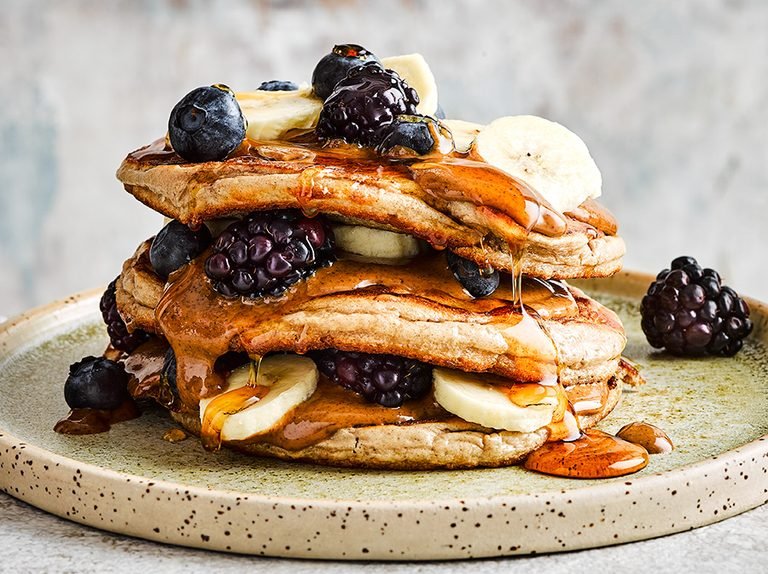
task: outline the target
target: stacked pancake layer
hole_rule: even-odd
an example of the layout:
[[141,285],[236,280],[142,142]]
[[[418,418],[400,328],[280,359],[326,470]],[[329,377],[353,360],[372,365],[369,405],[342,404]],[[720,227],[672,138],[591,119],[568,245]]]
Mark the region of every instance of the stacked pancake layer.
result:
[[[503,377],[509,384],[558,382],[571,409],[551,423],[527,432],[490,428],[451,414],[436,403],[433,395],[395,409],[367,404],[358,396],[322,378],[312,398],[285,416],[276,428],[241,441],[218,435],[225,445],[254,454],[340,465],[393,468],[460,468],[514,464],[552,437],[569,435],[576,425],[587,429],[608,414],[619,400],[622,379],[632,381],[635,373],[619,360],[626,340],[616,315],[560,279],[607,275],[619,269],[624,247],[611,217],[592,200],[565,216],[566,228],[559,236],[528,229],[500,210],[458,199],[447,200],[422,188],[402,169],[376,169],[371,160],[323,164],[314,149],[250,142],[250,151],[221,162],[188,164],[158,143],[130,155],[117,173],[130,193],[163,214],[192,226],[240,216],[255,210],[295,207],[345,225],[359,225],[414,235],[428,244],[414,260],[396,263],[344,258],[299,284],[278,300],[252,301],[225,298],[214,291],[203,270],[204,255],[173,274],[167,283],[154,272],[148,258],[149,240],[125,263],[117,285],[117,305],[130,330],[141,329],[168,340],[175,352],[180,401],[172,406],[174,418],[193,433],[201,433],[200,399],[228,392],[228,381],[214,372],[215,359],[234,351],[257,357],[280,352],[304,353],[329,348],[366,353],[387,353],[416,359],[439,367]],[[443,249],[511,273],[523,271],[522,308],[512,292],[513,278],[504,274],[500,288],[489,297],[472,298],[449,271]],[[322,427],[322,432],[296,431],[302,426]]]
[[[397,116],[406,131],[390,134],[399,145],[367,147],[325,137],[344,114],[374,114],[375,109],[339,108],[323,117],[344,81],[324,103],[307,89],[285,95],[237,94],[248,121],[246,133],[234,93],[220,86],[199,89],[199,109],[191,92],[171,114],[187,114],[170,135],[195,157],[176,153],[167,138],[133,152],[122,162],[117,174],[127,191],[152,209],[194,230],[207,226],[214,243],[166,276],[152,266],[153,239],[145,241],[125,263],[115,285],[117,308],[129,330],[152,334],[146,343],[119,357],[131,377],[130,389],[135,398],[151,397],[169,409],[175,420],[200,437],[208,450],[224,445],[253,454],[336,465],[378,468],[463,468],[515,464],[548,441],[571,440],[609,414],[620,398],[622,382],[634,384],[638,374],[620,357],[627,339],[617,315],[565,282],[569,278],[606,277],[619,270],[625,249],[612,216],[595,201],[602,179],[582,141],[559,125],[529,116],[503,118],[486,126],[408,115]],[[210,266],[235,220],[242,230],[254,225],[250,214],[279,218],[277,209],[316,219],[326,237],[337,236],[333,264],[302,271],[274,293],[223,285],[216,274],[232,273],[226,261]],[[232,143],[219,160],[210,160],[211,140],[193,138],[210,113]],[[372,392],[375,361],[389,371],[375,384],[390,393],[405,378],[430,373],[427,387],[420,378],[394,402]],[[367,76],[374,84],[387,76],[411,103],[420,101],[393,76],[375,66],[351,72],[346,79]],[[387,101],[383,92],[364,102],[373,107]],[[270,116],[286,109],[296,110],[297,116]],[[239,144],[230,138],[239,132],[248,134]],[[241,283],[256,281],[256,267]],[[432,141],[429,151],[422,149],[424,137]],[[397,374],[398,364],[415,368]],[[365,137],[379,137],[371,127]]]

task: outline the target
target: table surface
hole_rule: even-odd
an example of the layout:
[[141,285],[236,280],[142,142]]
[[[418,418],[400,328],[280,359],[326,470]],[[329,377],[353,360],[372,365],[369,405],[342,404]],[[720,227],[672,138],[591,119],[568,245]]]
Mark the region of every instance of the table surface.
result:
[[[375,572],[390,573],[412,571],[415,563],[367,563],[323,562],[241,556],[164,545],[93,529],[48,514],[4,494],[0,494],[0,572],[138,572],[145,568],[149,571],[187,574],[200,571],[217,572],[268,571],[272,574],[301,574],[305,572]],[[419,563],[418,573],[449,572],[481,574],[542,571],[569,574],[588,571],[609,571],[620,564],[623,573],[652,572],[656,574],[694,572],[698,574],[730,572],[763,572],[768,558],[768,504],[754,510],[713,525],[666,537],[605,548],[541,556],[468,561]]]

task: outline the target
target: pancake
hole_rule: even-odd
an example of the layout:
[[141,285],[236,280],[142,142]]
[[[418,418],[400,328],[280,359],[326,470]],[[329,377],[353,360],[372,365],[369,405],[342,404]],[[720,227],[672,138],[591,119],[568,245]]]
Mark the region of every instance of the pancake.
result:
[[[369,403],[357,394],[340,387],[321,375],[318,386],[310,399],[288,412],[279,424],[267,432],[242,440],[223,440],[223,446],[254,455],[340,466],[398,469],[463,468],[483,466],[493,467],[514,464],[552,438],[564,437],[573,432],[572,422],[555,422],[532,432],[513,432],[494,429],[460,419],[440,407],[431,393],[395,409]],[[635,385],[643,382],[636,369],[622,358],[616,373],[607,381],[565,386],[564,394],[581,431],[590,428],[608,415],[619,402],[623,385]],[[167,344],[161,339],[153,339],[125,359],[128,372],[132,374],[131,393],[135,398],[151,398],[169,406],[170,396],[159,375]],[[172,418],[193,434],[201,434],[200,414],[196,411],[181,412],[170,409]]]
[[[250,141],[228,159],[216,162],[186,163],[160,141],[130,154],[122,163],[117,173],[126,190],[154,210],[191,226],[196,226],[213,219],[237,216],[251,211],[284,208],[299,208],[312,213],[320,212],[333,219],[405,233],[421,238],[437,248],[449,248],[466,258],[510,272],[514,271],[518,252],[524,244],[527,255],[520,262],[522,272],[528,276],[559,279],[609,276],[620,270],[625,249],[623,240],[616,235],[616,225],[611,215],[591,200],[565,216],[552,213],[541,199],[539,222],[527,225],[524,216],[500,210],[491,203],[472,202],[465,199],[476,190],[463,194],[452,190],[459,185],[483,185],[483,177],[509,178],[485,164],[474,162],[481,173],[440,173],[430,179],[403,165],[382,163],[381,158],[370,158],[357,149],[355,157],[284,143],[261,144]],[[560,228],[552,222],[563,217]]]
[[[252,304],[219,296],[210,286],[202,271],[203,256],[176,273],[168,290],[163,290],[164,282],[154,274],[148,260],[149,242],[144,242],[124,265],[117,283],[117,306],[130,329],[140,329],[164,335],[173,345],[183,370],[183,353],[193,353],[198,361],[210,363],[228,351],[243,351],[255,357],[277,351],[305,352],[330,348],[356,352],[400,355],[434,365],[472,372],[489,372],[518,381],[538,381],[549,376],[558,376],[563,385],[604,382],[614,376],[626,341],[621,323],[614,313],[578,290],[558,282],[528,281],[523,288],[523,299],[531,315],[522,316],[512,302],[511,285],[502,285],[492,297],[474,299],[466,294],[447,269],[442,254],[435,254],[405,266],[388,266],[341,260],[302,282],[277,301]],[[199,388],[190,391],[186,402],[193,408],[199,396]]]
[[[224,446],[252,455],[273,457],[285,460],[309,462],[334,466],[410,470],[441,469],[456,469],[507,466],[519,462],[547,441],[551,431],[545,427],[529,433],[494,430],[446,414],[442,419],[406,424],[381,424],[341,428],[324,440],[299,448],[287,448],[256,437],[248,441],[224,441]],[[620,400],[622,383],[624,376],[631,382],[631,371],[620,370],[608,383],[599,383],[605,390],[605,396],[597,412],[575,416],[582,430],[593,427],[613,410]],[[195,435],[200,435],[201,424],[199,416],[195,413],[171,412],[173,419]],[[571,395],[568,387],[565,393]]]
[[[601,195],[602,178],[583,141],[561,125],[531,116],[499,118],[486,127],[418,115],[419,95],[437,97],[433,79],[418,55],[399,58],[410,86],[374,63],[330,82],[331,96],[323,101],[316,94],[324,80],[308,89],[271,95],[269,87],[237,96],[224,85],[204,86],[187,94],[171,112],[168,136],[129,154],[116,172],[125,189],[141,202],[170,219],[155,239],[143,242],[102,297],[101,307],[112,343],[105,354],[126,372],[128,393],[136,400],[154,399],[211,452],[223,446],[259,456],[357,468],[440,469],[506,466],[518,462],[547,442],[577,441],[619,403],[623,383],[635,384],[638,372],[620,357],[627,340],[617,315],[563,280],[609,276],[620,270],[625,249],[613,216],[593,199]],[[355,64],[360,47],[337,47],[317,65]]]

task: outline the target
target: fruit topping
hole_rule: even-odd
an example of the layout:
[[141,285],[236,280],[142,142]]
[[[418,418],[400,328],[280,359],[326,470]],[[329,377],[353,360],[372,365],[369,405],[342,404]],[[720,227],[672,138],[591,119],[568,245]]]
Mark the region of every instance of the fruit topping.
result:
[[477,298],[490,295],[498,288],[500,280],[499,272],[491,267],[482,270],[475,262],[463,258],[447,250],[446,257],[450,269],[463,288],[473,297]]
[[354,44],[334,45],[333,50],[319,61],[313,72],[312,79],[312,85],[315,95],[324,100],[333,92],[338,82],[345,78],[350,70],[359,66],[366,62],[380,62],[376,56],[361,46]]
[[176,104],[170,115],[168,129],[171,144],[175,152],[187,161],[197,162],[222,160],[238,146],[245,137],[246,125],[239,105],[230,89],[222,84],[197,88],[190,92]]
[[557,211],[564,213],[576,208],[586,200],[601,196],[602,176],[585,143],[575,134],[560,124],[536,116],[522,115],[498,118],[480,130],[473,143],[471,151],[472,155],[524,182],[543,197]]
[[398,407],[406,400],[420,398],[430,390],[432,381],[431,366],[415,360],[393,355],[346,352],[332,349],[311,353],[321,372],[334,382],[361,395],[370,402],[374,402],[386,407]]
[[142,343],[148,339],[149,334],[141,330],[136,330],[130,333],[128,331],[125,323],[118,311],[116,301],[116,279],[109,284],[100,301],[100,308],[103,319],[107,327],[107,331],[110,338],[111,344],[114,348],[127,352],[131,352]]
[[[450,132],[446,131],[446,135],[442,135],[444,130],[437,120],[428,116],[410,115],[401,115],[392,123],[383,130],[383,135],[375,150],[380,154],[386,154],[398,148],[405,148],[423,156],[432,151],[438,141],[446,137],[450,139]],[[451,152],[453,146],[451,141]]]
[[165,280],[173,272],[189,262],[200,254],[211,242],[211,235],[207,227],[203,225],[196,231],[173,219],[156,236],[152,242],[149,253],[150,262],[157,275]]
[[260,90],[238,93],[237,99],[247,123],[246,136],[251,139],[262,141],[284,140],[290,137],[292,132],[297,131],[315,129],[324,101],[314,96],[310,87],[302,87],[296,90],[286,91],[272,91]]
[[705,354],[731,356],[737,353],[743,346],[743,340],[751,331],[753,326],[748,305],[734,290],[721,284],[721,278],[717,272],[708,268],[702,269],[694,258],[683,256],[672,261],[671,268],[661,271],[649,288],[641,303],[642,327],[648,341],[653,347],[663,348],[675,355],[700,355]]
[[520,432],[532,432],[550,423],[555,419],[560,420],[564,414],[560,411],[565,405],[562,393],[556,385],[542,385],[535,383],[519,383],[480,373],[469,373],[451,369],[435,368],[433,374],[435,400],[446,410],[465,420],[491,428]]
[[295,83],[290,81],[276,80],[272,80],[263,82],[257,89],[263,91],[294,91],[298,90],[298,85]]
[[435,78],[427,62],[421,54],[415,53],[411,54],[382,58],[381,65],[386,69],[393,70],[417,92],[420,100],[417,108],[418,114],[437,116],[438,106],[438,90]]
[[389,260],[393,264],[401,263],[418,255],[420,248],[419,240],[410,235],[355,225],[335,225],[333,229],[336,246],[338,250],[374,260],[383,263]]
[[201,437],[206,448],[214,450],[220,446],[222,440],[244,440],[272,430],[285,420],[286,415],[312,396],[316,389],[319,376],[318,370],[313,361],[306,357],[293,354],[276,354],[264,358],[259,366],[251,362],[236,369],[227,375],[227,390],[212,398],[200,399]]
[[304,216],[297,210],[278,210],[266,212],[253,212],[244,219],[229,225],[214,241],[213,252],[205,262],[205,272],[212,282],[215,290],[226,297],[245,296],[251,298],[282,295],[290,286],[311,275],[318,269],[332,264],[335,259],[333,231],[321,216],[310,219]]
[[396,72],[382,68],[378,63],[372,62],[351,70],[347,76],[337,84],[336,88],[324,103],[315,132],[321,140],[340,138],[349,143],[355,143],[363,146],[374,147],[380,143],[387,132],[385,128],[394,122],[398,115],[416,115],[419,96]]
[[101,357],[88,356],[70,366],[70,372],[64,386],[64,394],[66,403],[73,409],[91,408],[109,410],[118,408],[129,397],[127,389],[128,376],[121,364],[111,360]]
[[447,127],[451,132],[454,143],[455,150],[462,153],[468,152],[471,148],[477,135],[484,127],[483,125],[471,122],[460,120],[453,120],[449,119],[441,121],[441,124]]

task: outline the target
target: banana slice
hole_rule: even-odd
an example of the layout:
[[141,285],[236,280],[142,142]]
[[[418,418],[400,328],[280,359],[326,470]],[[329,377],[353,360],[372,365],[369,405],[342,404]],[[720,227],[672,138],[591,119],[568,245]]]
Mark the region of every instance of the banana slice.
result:
[[248,138],[265,141],[284,139],[285,135],[292,129],[311,129],[315,127],[320,113],[322,109],[323,101],[312,94],[311,86],[301,86],[297,91],[264,91],[240,92],[236,93],[236,98],[248,123],[246,134]]
[[[275,427],[287,413],[310,397],[315,391],[319,377],[317,368],[311,359],[297,355],[289,354],[270,356],[262,360],[255,386],[255,363],[250,363],[232,372],[228,379],[228,390],[212,399],[201,399],[200,404],[201,421],[203,425],[202,435],[219,432],[220,440],[243,440],[268,431]],[[241,410],[237,410],[249,402],[253,404]]]
[[440,121],[448,127],[452,134],[456,151],[464,153],[469,151],[477,135],[484,127],[483,125],[462,120],[450,119]]
[[368,258],[385,260],[389,259],[401,261],[415,257],[419,252],[419,242],[414,236],[361,226],[349,225],[338,225],[333,228],[336,246],[343,251]]
[[560,387],[555,385],[549,386],[534,384],[499,384],[497,379],[494,384],[488,384],[487,380],[495,380],[491,377],[435,367],[433,374],[434,395],[437,402],[446,410],[467,421],[476,423],[489,428],[520,432],[531,432],[550,424],[558,414],[561,419],[566,402]]
[[508,116],[495,120],[479,132],[472,147],[472,153],[488,163],[525,182],[545,198],[554,208],[562,213],[572,210],[588,199],[600,196],[602,183],[601,174],[583,141],[575,134],[560,124],[535,116]]
[[436,81],[432,72],[424,57],[419,53],[384,58],[380,61],[384,67],[395,71],[418,93],[420,102],[416,110],[423,115],[434,115],[438,106],[438,94]]

